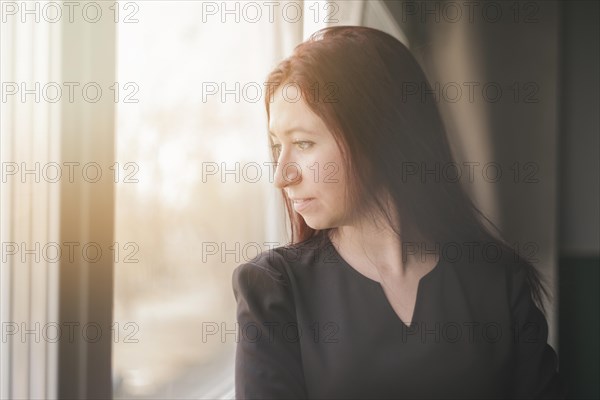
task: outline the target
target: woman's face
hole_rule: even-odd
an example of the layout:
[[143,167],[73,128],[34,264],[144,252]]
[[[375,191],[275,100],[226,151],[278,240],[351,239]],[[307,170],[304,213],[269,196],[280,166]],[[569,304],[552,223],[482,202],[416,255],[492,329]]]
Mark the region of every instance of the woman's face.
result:
[[345,173],[341,152],[333,136],[319,117],[313,113],[300,96],[298,87],[294,85],[281,85],[274,94],[270,107],[269,129],[278,158],[274,181],[275,186],[284,189],[293,203],[294,210],[303,217],[308,226],[314,229],[325,229],[346,225],[349,217],[345,191]]

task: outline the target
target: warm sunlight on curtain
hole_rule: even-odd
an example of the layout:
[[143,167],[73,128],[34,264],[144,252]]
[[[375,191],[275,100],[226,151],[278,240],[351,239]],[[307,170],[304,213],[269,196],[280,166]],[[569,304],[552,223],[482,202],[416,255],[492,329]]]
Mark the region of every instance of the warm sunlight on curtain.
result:
[[56,368],[58,343],[42,339],[42,335],[52,330],[43,331],[43,327],[56,326],[58,311],[58,264],[54,261],[55,251],[49,251],[46,257],[42,250],[52,243],[58,243],[58,207],[59,185],[55,180],[56,162],[59,158],[59,108],[36,95],[36,82],[60,81],[61,77],[57,54],[50,51],[60,40],[60,33],[56,26],[41,24],[32,27],[7,18],[1,25],[0,66],[2,87],[1,138],[2,179],[1,204],[2,267],[0,271],[0,317],[2,328],[2,339],[0,343],[0,398],[52,398],[56,396]]

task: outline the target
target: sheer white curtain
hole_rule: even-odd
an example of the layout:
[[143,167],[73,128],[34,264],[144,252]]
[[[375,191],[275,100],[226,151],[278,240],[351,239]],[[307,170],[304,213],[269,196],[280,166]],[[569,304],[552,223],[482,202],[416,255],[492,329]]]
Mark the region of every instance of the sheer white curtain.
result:
[[[42,176],[42,167],[58,160],[60,142],[56,141],[60,114],[56,107],[40,99],[41,93],[35,93],[36,82],[61,82],[59,59],[52,50],[60,41],[60,30],[48,24],[27,25],[14,18],[7,18],[1,25],[0,63],[2,88],[1,117],[2,184],[1,205],[2,266],[0,272],[0,317],[2,329],[2,339],[0,343],[0,398],[56,398],[56,368],[58,344],[49,342],[42,337],[42,329],[49,323],[56,323],[58,314],[57,298],[58,264],[46,261],[38,251],[47,243],[58,242],[58,184],[45,181]],[[23,98],[22,88],[33,91]]]
[[[82,19],[57,16],[58,2],[1,2],[0,67],[3,96],[0,104],[2,176],[1,205],[2,265],[0,272],[0,315],[2,334],[0,345],[0,397],[15,399],[52,399],[60,396],[58,363],[72,363],[69,370],[59,371],[68,377],[79,396],[86,396],[86,379],[95,373],[88,369],[92,351],[82,339],[82,329],[94,304],[79,300],[88,298],[88,278],[111,273],[104,263],[82,262],[76,251],[72,261],[67,246],[76,249],[88,243],[99,242],[97,219],[112,221],[111,208],[94,207],[112,195],[103,183],[89,184],[82,181],[82,166],[90,161],[107,168],[112,157],[113,103],[109,95],[86,102],[81,88],[90,81],[107,91],[114,78],[114,42],[114,23],[108,18],[94,24]],[[59,356],[61,345],[72,343],[70,357]],[[74,295],[64,309],[59,300],[61,292]],[[70,275],[72,285],[61,286],[66,275]],[[95,288],[104,289],[103,281],[95,279]],[[74,315],[72,332],[65,322]],[[64,207],[73,203],[76,198],[77,207]],[[72,315],[63,313],[68,308]]]

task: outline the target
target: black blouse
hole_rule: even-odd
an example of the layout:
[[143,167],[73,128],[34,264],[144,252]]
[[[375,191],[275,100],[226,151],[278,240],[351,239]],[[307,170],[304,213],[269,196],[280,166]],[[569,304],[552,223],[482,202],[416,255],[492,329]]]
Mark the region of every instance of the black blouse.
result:
[[545,317],[533,302],[524,269],[508,254],[492,260],[476,251],[455,261],[441,257],[436,267],[420,279],[412,322],[407,326],[396,314],[379,283],[359,273],[342,258],[325,234],[298,245],[280,247],[264,252],[234,270],[232,283],[237,305],[238,336],[235,371],[236,398],[556,398],[564,398],[564,389],[558,378],[556,353],[547,343],[548,326]]

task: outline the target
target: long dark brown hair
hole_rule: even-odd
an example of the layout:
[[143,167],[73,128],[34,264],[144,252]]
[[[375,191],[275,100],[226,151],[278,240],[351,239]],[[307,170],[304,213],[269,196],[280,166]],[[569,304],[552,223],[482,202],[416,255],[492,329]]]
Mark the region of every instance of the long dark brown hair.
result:
[[[501,250],[514,255],[516,251],[502,237],[500,230],[474,205],[459,181],[437,176],[407,173],[412,171],[455,165],[441,117],[435,103],[416,96],[406,96],[405,91],[408,86],[432,90],[421,67],[408,49],[393,36],[373,28],[354,26],[338,26],[321,29],[295,48],[293,54],[281,62],[267,77],[267,88],[271,94],[283,84],[292,83],[300,89],[302,98],[314,113],[321,118],[334,137],[344,157],[349,204],[358,209],[369,210],[371,204],[384,215],[403,243],[431,243],[441,246],[476,241],[496,244]],[[291,244],[297,244],[325,234],[331,229],[313,230],[294,209],[283,188],[282,193],[291,225]],[[538,306],[544,311],[542,296],[548,294],[539,273],[529,261],[518,257],[525,267],[533,297]],[[401,222],[401,231],[397,232],[380,194],[383,187],[390,195]],[[268,119],[272,96],[264,96]],[[484,225],[484,221],[495,230],[495,234]],[[277,154],[273,151],[273,160],[277,162]]]

